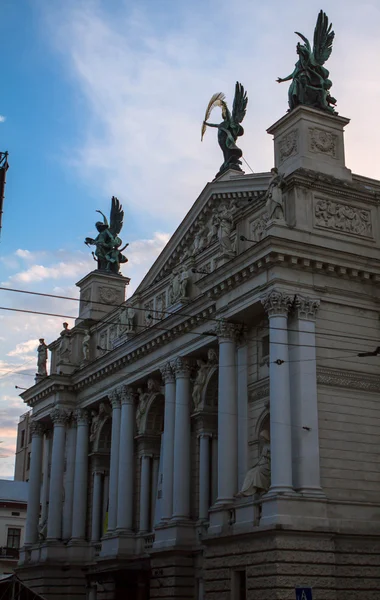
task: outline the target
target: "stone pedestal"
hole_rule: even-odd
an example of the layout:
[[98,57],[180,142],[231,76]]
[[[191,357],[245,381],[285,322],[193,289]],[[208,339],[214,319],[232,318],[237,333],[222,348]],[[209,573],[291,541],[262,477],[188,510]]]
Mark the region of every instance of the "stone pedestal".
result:
[[352,181],[351,171],[345,167],[344,142],[344,127],[349,123],[349,119],[339,116],[332,115],[309,107],[300,106],[288,113],[268,129],[268,133],[274,135],[275,165],[279,171],[286,176],[300,168],[311,170],[333,176],[340,179]]
[[129,284],[130,279],[121,275],[117,275],[101,271],[94,271],[75,284],[80,288],[80,300],[79,315],[75,322],[76,326],[84,321],[97,321],[104,318],[106,314],[113,310],[125,301],[125,287]]

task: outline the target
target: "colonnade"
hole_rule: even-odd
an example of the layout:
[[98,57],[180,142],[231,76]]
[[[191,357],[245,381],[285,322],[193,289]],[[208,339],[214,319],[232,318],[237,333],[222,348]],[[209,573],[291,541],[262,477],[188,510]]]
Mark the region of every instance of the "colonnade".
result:
[[[261,300],[269,319],[270,359],[271,494],[291,492],[298,490],[320,493],[318,423],[316,385],[315,344],[315,321],[318,301],[298,296],[296,301],[283,291],[272,290]],[[218,392],[218,437],[212,436],[209,431],[200,431],[199,439],[199,518],[207,521],[211,494],[210,457],[217,463],[217,495],[215,507],[232,503],[247,470],[247,433],[248,413],[247,381],[248,361],[247,346],[241,327],[221,320],[216,329],[219,345]],[[50,485],[47,527],[47,540],[63,539],[85,540],[86,530],[89,421],[87,410],[78,409],[71,417],[71,427],[66,430],[70,414],[63,408],[55,408],[50,415],[53,425]],[[191,405],[190,362],[185,358],[179,357],[160,368],[165,389],[164,430],[162,453],[162,474],[161,523],[190,520],[191,468]],[[121,385],[109,394],[112,410],[111,450],[108,489],[108,535],[133,532],[133,504],[135,496],[135,466],[134,413],[135,393],[132,387]],[[42,459],[44,463],[43,499],[47,497],[47,464],[46,449],[43,458],[42,425],[35,423],[32,429],[32,454],[25,544],[32,544],[38,540],[38,528]],[[143,451],[141,459],[139,532],[146,534],[154,524],[152,496],[156,495],[155,483],[158,477],[159,456]],[[91,539],[98,542],[102,534],[101,518],[104,513],[105,491],[104,473],[96,468],[93,473],[93,493]],[[65,500],[62,514],[62,496],[66,442],[66,459]],[[309,359],[300,361],[301,346]],[[310,435],[302,435],[304,427],[309,428]],[[290,308],[292,318],[288,326]],[[42,512],[47,512],[43,501]]]

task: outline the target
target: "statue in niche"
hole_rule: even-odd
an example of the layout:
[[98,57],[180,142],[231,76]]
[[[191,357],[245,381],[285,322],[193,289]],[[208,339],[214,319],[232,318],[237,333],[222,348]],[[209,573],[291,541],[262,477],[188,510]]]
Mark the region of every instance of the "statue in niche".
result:
[[71,349],[71,334],[69,328],[68,323],[64,322],[63,325],[63,329],[60,334],[60,341],[59,345],[58,350],[59,363],[69,363],[70,359]]
[[233,219],[233,214],[237,208],[234,202],[229,206],[225,203],[221,203],[213,217],[213,226],[216,228],[221,254],[233,255],[235,251],[230,238],[234,222]]
[[135,315],[135,311],[133,307],[129,306],[123,306],[120,312],[119,320],[120,328],[120,334],[122,335],[135,332],[134,323]]
[[274,221],[284,221],[284,216],[283,189],[285,188],[284,175],[278,172],[277,168],[272,168],[271,171],[272,176],[267,190],[264,196],[266,200],[266,206],[268,217],[267,225]]
[[198,410],[202,408],[201,404],[202,394],[208,375],[211,369],[218,364],[218,357],[216,351],[211,348],[208,351],[208,356],[207,361],[198,358],[196,362],[198,367],[197,374],[194,381],[192,395],[194,406],[194,411]]
[[123,248],[119,249],[123,241],[118,237],[123,225],[124,212],[122,206],[117,198],[113,196],[111,200],[110,224],[105,215],[99,210],[95,211],[101,214],[103,218],[103,222],[97,221],[95,225],[99,235],[95,238],[85,237],[85,245],[94,245],[96,248],[93,256],[97,263],[98,269],[115,274],[120,274],[120,264],[128,262],[128,260],[122,253],[129,244],[125,244]]
[[269,433],[266,429],[260,432],[259,438],[262,444],[259,459],[256,465],[250,469],[247,473],[243,483],[242,488],[236,497],[241,497],[252,496],[256,494],[263,494],[268,491],[270,484],[270,438]]
[[47,376],[47,369],[48,351],[48,347],[45,342],[43,338],[39,338],[39,345],[37,349],[37,376],[41,378]]
[[112,410],[110,406],[103,402],[101,402],[97,412],[94,408],[91,412],[92,419],[91,421],[90,438],[90,442],[94,442],[96,440],[97,434],[101,425],[105,420],[106,418],[110,416]]
[[294,32],[303,40],[304,44],[298,43],[296,49],[299,59],[292,74],[284,78],[278,78],[276,82],[280,83],[291,80],[288,95],[290,111],[300,105],[308,106],[328,112],[333,114],[337,114],[332,105],[336,105],[336,100],[331,96],[330,91],[332,83],[329,77],[329,71],[323,66],[330,56],[332,51],[332,46],[335,34],[332,30],[332,24],[329,24],[327,15],[321,10],[319,13],[314,33],[313,51],[311,48],[309,40],[299,32]]
[[156,380],[150,377],[147,382],[147,391],[144,391],[141,387],[137,389],[137,393],[139,397],[139,399],[136,411],[136,420],[137,430],[139,434],[143,433],[142,428],[142,421],[145,414],[148,403],[151,398],[160,391],[160,383]]
[[83,362],[88,362],[90,358],[90,342],[91,338],[90,331],[86,328],[85,333],[85,334],[82,340],[82,346]]
[[[243,86],[238,82],[236,82],[232,114],[231,114],[225,101],[225,95],[222,93],[217,93],[212,96],[208,105],[202,127],[201,136],[202,141],[207,127],[213,127],[218,129],[218,142],[223,153],[224,161],[219,170],[216,176],[217,178],[229,169],[243,172],[241,166],[242,150],[236,146],[236,139],[244,134],[244,130],[240,123],[242,122],[245,116],[248,98]],[[222,108],[222,122],[219,124],[212,124],[207,122],[212,110],[218,106]]]

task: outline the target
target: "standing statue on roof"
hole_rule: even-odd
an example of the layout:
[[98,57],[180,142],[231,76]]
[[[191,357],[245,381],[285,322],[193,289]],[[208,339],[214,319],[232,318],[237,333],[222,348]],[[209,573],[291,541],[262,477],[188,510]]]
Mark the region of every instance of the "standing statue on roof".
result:
[[105,215],[99,210],[95,211],[101,214],[104,222],[98,221],[95,225],[99,235],[94,239],[88,237],[84,240],[86,245],[94,245],[96,248],[93,254],[94,258],[97,262],[99,270],[107,271],[116,274],[120,274],[120,264],[129,261],[122,253],[129,244],[125,244],[123,248],[119,249],[123,241],[118,236],[122,228],[123,223],[124,213],[122,206],[117,198],[113,196],[111,201],[110,224]]
[[[232,114],[231,114],[225,101],[225,95],[222,93],[217,93],[212,96],[208,105],[202,127],[201,138],[202,140],[207,127],[214,127],[218,129],[218,141],[223,153],[224,158],[224,162],[216,176],[217,177],[221,175],[226,171],[230,169],[242,172],[241,166],[242,150],[236,146],[236,139],[244,134],[244,129],[240,124],[245,117],[248,98],[243,86],[238,82],[236,82]],[[207,122],[212,110],[215,106],[220,106],[222,110],[222,115],[223,121],[219,124],[214,124]]]
[[299,32],[294,32],[303,40],[304,44],[298,43],[296,49],[299,59],[292,74],[284,78],[278,78],[276,82],[280,83],[292,80],[289,89],[289,110],[292,110],[298,106],[303,105],[329,112],[333,114],[337,114],[332,105],[336,105],[336,100],[331,96],[330,91],[332,83],[329,77],[329,71],[323,66],[330,56],[332,51],[332,46],[335,34],[332,30],[332,24],[328,22],[328,18],[322,10],[319,13],[316,26],[314,32],[314,42],[312,50],[308,39]]

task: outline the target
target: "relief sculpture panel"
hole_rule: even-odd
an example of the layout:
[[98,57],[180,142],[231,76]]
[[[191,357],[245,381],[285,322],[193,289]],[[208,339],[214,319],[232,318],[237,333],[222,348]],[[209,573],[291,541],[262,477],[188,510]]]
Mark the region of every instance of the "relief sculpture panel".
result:
[[373,231],[371,217],[371,211],[334,201],[322,199],[318,199],[315,203],[314,208],[314,223],[316,227],[326,229],[337,231],[362,237],[373,238]]

